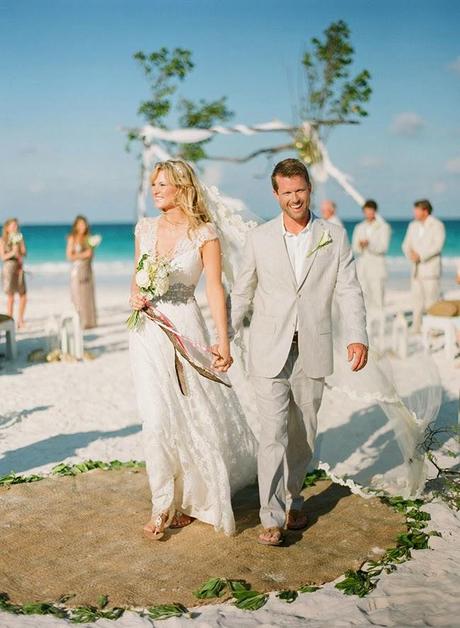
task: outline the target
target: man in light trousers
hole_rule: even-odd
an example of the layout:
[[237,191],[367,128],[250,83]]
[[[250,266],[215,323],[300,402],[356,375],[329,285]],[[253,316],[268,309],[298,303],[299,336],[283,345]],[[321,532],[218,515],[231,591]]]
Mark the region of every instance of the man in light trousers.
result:
[[232,326],[237,333],[252,306],[253,312],[249,334],[249,371],[255,391],[261,426],[258,461],[259,492],[261,505],[260,514],[263,530],[258,539],[264,545],[280,545],[284,539],[284,529],[303,529],[307,524],[301,492],[307,468],[314,449],[317,424],[317,413],[321,403],[325,377],[333,371],[332,321],[331,316],[332,298],[336,299],[346,323],[347,346],[343,347],[354,371],[362,369],[367,361],[367,339],[364,303],[349,242],[344,229],[315,216],[309,209],[311,188],[308,172],[304,164],[296,159],[286,159],[276,165],[272,175],[273,193],[281,208],[281,215],[249,232],[242,263],[232,291]]
[[431,203],[425,199],[414,202],[414,219],[409,225],[402,246],[402,250],[411,263],[411,288],[413,304],[413,325],[412,329],[414,333],[420,333],[421,329],[422,317],[428,308],[440,299],[441,289],[441,275],[442,271],[441,254],[445,239],[445,227],[441,221],[432,216],[433,209]]

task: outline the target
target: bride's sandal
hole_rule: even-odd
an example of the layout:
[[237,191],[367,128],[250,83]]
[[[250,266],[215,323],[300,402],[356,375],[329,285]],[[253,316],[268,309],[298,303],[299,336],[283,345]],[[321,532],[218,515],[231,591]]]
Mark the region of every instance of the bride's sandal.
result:
[[164,535],[167,525],[169,517],[169,512],[164,512],[153,519],[148,523],[144,526],[143,530],[145,535],[149,538],[153,540],[157,540],[161,539]]
[[169,527],[173,529],[186,527],[192,523],[196,519],[179,511],[177,511],[173,517]]

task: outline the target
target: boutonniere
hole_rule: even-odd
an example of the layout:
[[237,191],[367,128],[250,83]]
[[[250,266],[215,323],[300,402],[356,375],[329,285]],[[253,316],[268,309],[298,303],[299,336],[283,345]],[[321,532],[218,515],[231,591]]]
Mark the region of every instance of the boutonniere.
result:
[[330,244],[333,240],[330,234],[329,230],[325,230],[322,235],[320,240],[316,246],[307,254],[307,258],[308,257],[312,255],[321,248]]

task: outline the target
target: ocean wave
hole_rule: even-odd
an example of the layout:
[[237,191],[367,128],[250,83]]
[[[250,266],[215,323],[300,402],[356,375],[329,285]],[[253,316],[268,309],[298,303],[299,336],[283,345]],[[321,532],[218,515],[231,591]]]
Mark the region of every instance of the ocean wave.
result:
[[[64,262],[40,262],[38,263],[28,263],[25,267],[26,273],[39,276],[61,276],[70,274],[71,264]],[[133,268],[133,264],[132,260],[126,261],[97,261],[93,264],[93,268],[96,275],[107,276],[120,276],[131,275]]]
[[[389,270],[402,270],[410,268],[408,260],[403,256],[387,256],[386,259],[387,265]],[[455,257],[443,256],[442,261],[442,265],[444,269],[449,270],[455,269],[460,267],[460,257]]]
[[[124,260],[96,261],[93,265],[94,270],[97,275],[104,276],[120,276],[131,275],[133,268],[133,264],[131,259]],[[40,262],[36,263],[27,263],[25,270],[31,274],[42,275],[40,276],[66,275],[70,273],[70,264],[66,262]],[[409,271],[409,264],[407,259],[402,256],[387,256],[388,271]],[[445,256],[442,261],[444,269],[451,271],[460,267],[460,257],[449,257]]]

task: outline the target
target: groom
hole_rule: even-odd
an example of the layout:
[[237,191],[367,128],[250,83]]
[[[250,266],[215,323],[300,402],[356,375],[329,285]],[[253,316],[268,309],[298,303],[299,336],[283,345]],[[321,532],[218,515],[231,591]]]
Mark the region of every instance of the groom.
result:
[[243,261],[232,292],[232,325],[235,332],[239,329],[246,314],[253,307],[249,341],[249,371],[256,394],[261,429],[258,459],[258,476],[263,530],[258,542],[267,545],[280,545],[283,541],[283,529],[304,529],[307,524],[301,492],[306,471],[313,454],[317,425],[317,413],[321,403],[325,377],[333,372],[333,357],[331,307],[333,296],[337,300],[346,328],[348,358],[352,371],[359,371],[367,363],[367,343],[365,311],[361,289],[356,277],[355,265],[345,230],[316,217],[309,209],[311,190],[309,175],[305,165],[297,159],[285,159],[276,165],[272,174],[273,193],[281,208],[281,215],[248,233]]

